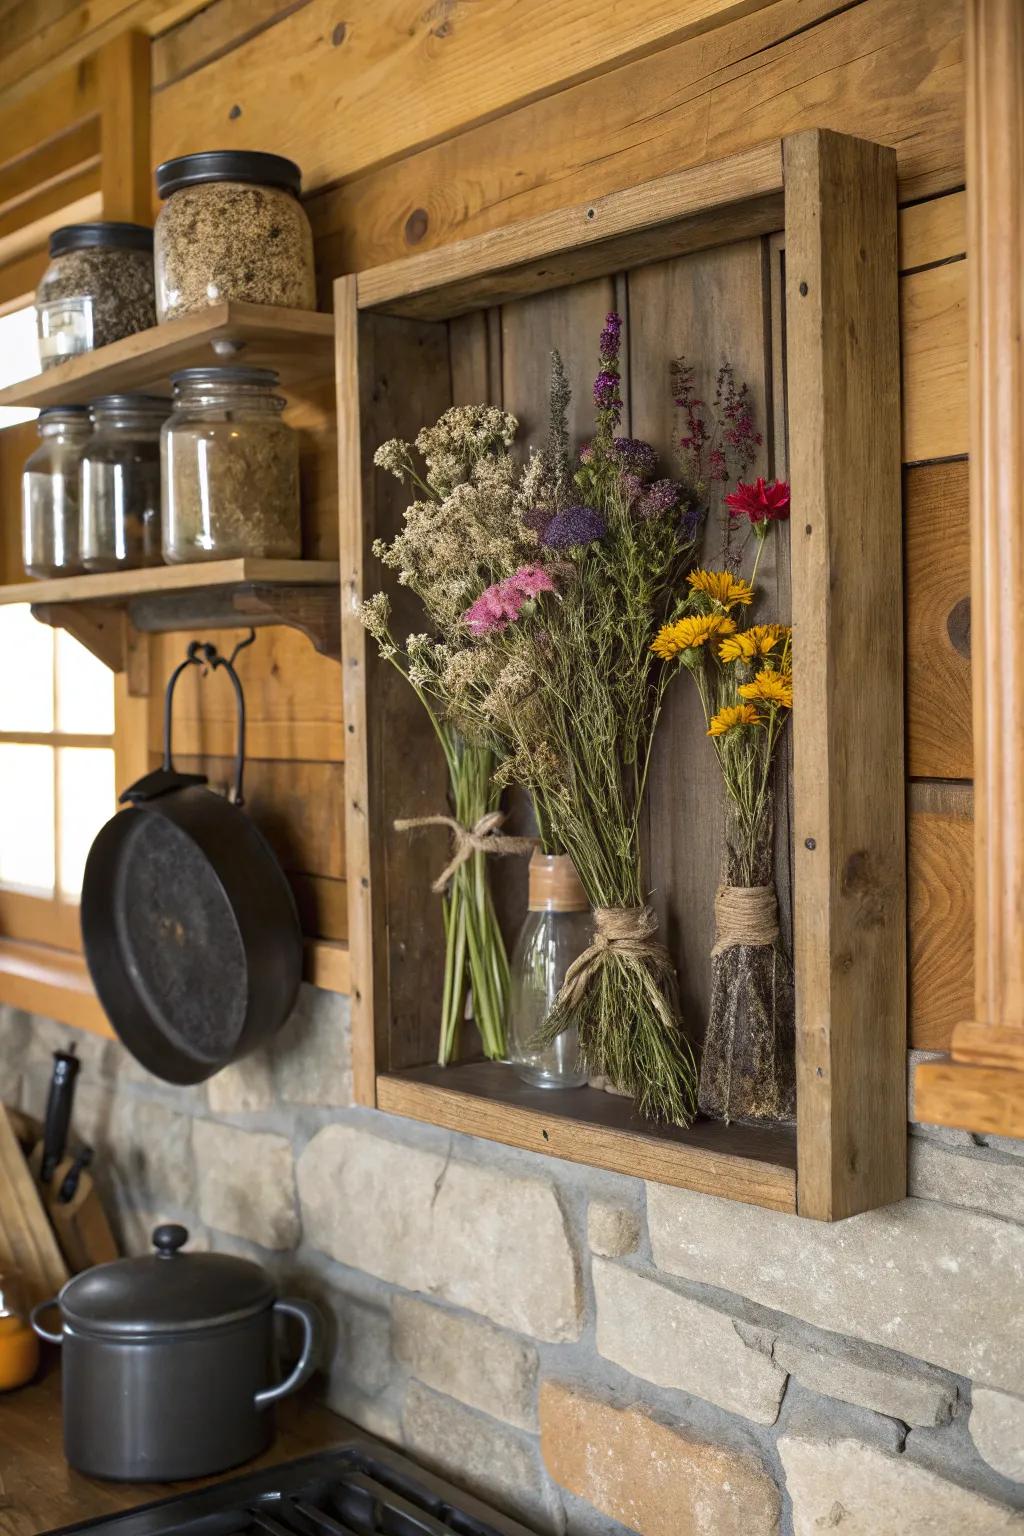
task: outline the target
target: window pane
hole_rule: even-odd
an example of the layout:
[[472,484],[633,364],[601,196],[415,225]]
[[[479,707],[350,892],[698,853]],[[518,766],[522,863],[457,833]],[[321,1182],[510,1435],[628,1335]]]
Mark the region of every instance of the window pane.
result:
[[65,896],[80,895],[85,861],[95,835],[116,809],[115,794],[114,753],[108,749],[62,748],[58,750],[59,802],[60,891]]
[[54,838],[54,754],[52,748],[33,745],[0,744],[0,883],[50,894],[54,888],[55,857]]
[[[0,318],[0,387],[39,374],[40,368],[34,306],[29,306]],[[0,429],[36,418],[38,412],[33,409],[16,407],[0,407]]]
[[0,606],[0,656],[4,657],[0,670],[0,732],[50,732],[54,726],[52,670],[54,649],[54,630],[33,618],[28,605]]
[[64,630],[59,630],[57,636],[57,729],[66,733],[89,734],[114,734],[114,673]]

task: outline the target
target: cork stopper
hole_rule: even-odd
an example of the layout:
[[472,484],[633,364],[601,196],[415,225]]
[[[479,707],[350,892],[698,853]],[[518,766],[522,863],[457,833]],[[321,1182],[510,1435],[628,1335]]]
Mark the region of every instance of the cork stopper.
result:
[[575,912],[589,910],[590,903],[571,857],[567,855],[546,855],[538,851],[531,856],[529,871],[528,910],[535,911]]

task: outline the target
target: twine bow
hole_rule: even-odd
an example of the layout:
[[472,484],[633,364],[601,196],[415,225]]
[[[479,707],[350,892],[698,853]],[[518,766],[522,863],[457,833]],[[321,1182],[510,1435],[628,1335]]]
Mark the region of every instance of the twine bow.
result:
[[[672,963],[666,947],[655,938],[658,928],[657,916],[649,906],[627,908],[611,907],[596,908],[594,914],[595,931],[590,945],[568,967],[556,1003],[559,1010],[572,1008],[601,969],[613,956],[640,961],[650,961],[655,971],[672,971]],[[675,1027],[672,1015],[659,989],[652,986],[651,991],[667,1027]]]
[[738,946],[773,946],[779,937],[777,898],[774,884],[747,887],[722,885],[716,891],[715,908],[716,939],[710,955],[715,958],[730,948]]
[[432,826],[445,826],[451,830],[453,841],[453,850],[451,859],[430,887],[434,893],[441,893],[457,870],[475,853],[503,855],[532,853],[538,841],[534,838],[500,834],[499,830],[506,818],[502,811],[491,811],[479,818],[472,828],[467,828],[452,816],[442,814],[406,819],[394,820],[395,831],[406,832]]

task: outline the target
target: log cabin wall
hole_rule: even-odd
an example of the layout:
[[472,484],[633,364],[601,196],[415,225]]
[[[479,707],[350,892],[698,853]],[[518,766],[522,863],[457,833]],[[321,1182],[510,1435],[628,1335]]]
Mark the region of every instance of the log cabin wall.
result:
[[[885,1529],[1003,1530],[1024,1504],[1020,1301],[1024,1290],[1024,1168],[1013,1147],[914,1129],[909,1202],[826,1230],[761,1211],[576,1168],[349,1108],[343,1002],[305,988],[292,1043],[187,1097],[147,1083],[113,1044],[89,1041],[79,1115],[103,1153],[131,1243],[155,1215],[188,1216],[214,1246],[246,1248],[326,1300],[340,1330],[330,1392],[339,1408],[552,1530],[676,1532],[709,1459],[738,1490],[727,1529],[770,1533],[852,1520]],[[815,125],[892,144],[899,159],[905,542],[893,552],[893,579],[906,582],[911,1047],[941,1051],[972,1001],[972,872],[962,0],[634,0],[628,7],[608,0],[216,0],[211,4],[0,0],[0,87],[11,99],[49,68],[79,58],[103,29],[131,24],[152,32],[152,161],[208,147],[270,148],[302,165],[324,304],[333,278]],[[343,747],[338,671],[299,634],[263,629],[241,664],[251,714],[250,802],[292,877],[309,935],[344,940]],[[333,401],[302,414],[307,554],[335,554]],[[184,695],[180,750],[223,779],[230,755],[230,698],[216,687]],[[67,1032],[7,1013],[5,1093],[39,1106],[48,1052]],[[439,1269],[412,1250],[418,1212],[436,1201],[450,1161],[459,1193],[432,1218]],[[493,1239],[475,1213],[498,1202],[517,1238],[494,1271],[479,1253]],[[593,1441],[614,1441],[624,1477],[599,1477],[584,1453]],[[678,1336],[711,1331],[705,1365],[679,1363]],[[150,677],[166,677],[181,637],[151,642]],[[459,1361],[493,1384],[506,1369],[516,1388],[479,1399]],[[380,1248],[359,1245],[359,1225],[381,1227]],[[734,1319],[759,1327],[757,1349],[740,1339]],[[154,698],[146,747],[157,752],[159,711]],[[529,1288],[533,1270],[551,1277],[544,1299]],[[672,1469],[653,1487],[647,1469],[655,1458]]]

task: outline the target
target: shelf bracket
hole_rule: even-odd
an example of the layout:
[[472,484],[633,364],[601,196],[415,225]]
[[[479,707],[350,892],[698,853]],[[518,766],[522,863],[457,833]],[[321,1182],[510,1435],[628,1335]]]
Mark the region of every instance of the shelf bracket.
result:
[[287,625],[305,634],[317,652],[341,662],[340,614],[340,593],[337,584],[320,585],[242,583],[234,586],[175,593],[144,595],[130,599],[126,608],[132,626],[141,633],[161,633],[192,629],[214,629]]
[[115,673],[125,670],[127,650],[125,616],[122,608],[92,602],[88,603],[32,604],[31,609],[33,617],[49,626],[66,630],[88,650]]

